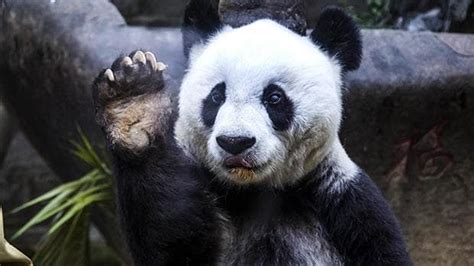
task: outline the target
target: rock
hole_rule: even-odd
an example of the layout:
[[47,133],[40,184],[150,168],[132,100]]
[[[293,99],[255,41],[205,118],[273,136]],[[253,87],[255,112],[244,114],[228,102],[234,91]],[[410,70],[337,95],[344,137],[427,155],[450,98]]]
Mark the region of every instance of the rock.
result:
[[249,0],[221,0],[219,3],[219,11],[222,21],[226,24],[238,27],[244,25],[251,23],[253,21],[264,18],[270,18],[276,21],[290,29],[300,34],[304,34],[307,28],[306,19],[304,12],[305,11],[302,0],[294,0],[290,1],[284,0],[263,0],[259,1]]
[[[128,24],[133,25],[162,26],[180,26],[182,23],[182,18],[187,0],[163,0],[159,1],[153,0],[143,0],[139,1],[133,0],[110,0],[115,5],[126,20]],[[309,25],[315,25],[317,19],[322,8],[329,5],[341,5],[341,3],[346,3],[342,6],[349,6],[353,7],[354,11],[365,12],[367,8],[365,1],[355,0],[346,0],[342,1],[336,0],[304,0],[304,9]],[[245,6],[245,1],[252,5],[256,5],[269,4],[273,6],[280,4],[286,4],[284,0],[272,1],[266,1],[262,0],[258,1],[231,0],[222,2],[230,2]],[[269,16],[260,9],[254,11],[254,16]],[[300,18],[295,17],[294,21],[301,23]],[[228,18],[235,23],[235,18]],[[236,8],[241,12],[243,9]],[[232,15],[237,17],[237,14]]]
[[181,25],[185,6],[188,0],[162,0],[158,1],[152,0],[139,1],[131,0],[110,0],[120,11],[130,25],[166,26],[176,26]]
[[474,44],[474,35],[464,35],[423,33],[383,30],[366,32],[364,39],[365,44],[363,65],[360,70],[348,76],[348,89],[345,99],[345,119],[340,136],[349,154],[380,186],[394,208],[402,224],[415,265],[473,265],[474,209],[474,179],[472,174],[474,170],[473,143],[474,124],[470,122],[474,117],[474,54],[472,48]]
[[469,8],[472,3],[472,0],[450,0],[449,3],[450,14],[452,18],[453,21],[461,21],[465,20],[468,14]]
[[[10,211],[24,203],[46,192],[60,183],[58,178],[26,139],[22,133],[16,133],[9,148],[3,165],[0,169],[0,202],[6,215],[5,223],[6,237],[9,238],[39,210],[35,207],[14,215],[9,214]],[[32,248],[36,246],[39,241],[41,236],[46,230],[45,226],[38,226],[28,232],[22,237],[11,243],[32,256]]]
[[10,143],[12,137],[16,127],[15,127],[13,119],[7,112],[6,110],[0,102],[0,169],[2,165],[2,164]]
[[461,23],[467,19],[468,15],[468,10],[473,0],[427,0],[417,1],[403,0],[401,1],[390,1],[390,12],[396,22],[395,27],[412,31],[422,31],[426,30],[433,31],[449,31],[454,28],[455,25]]
[[438,7],[427,12],[418,15],[411,20],[409,20],[405,26],[400,26],[405,28],[409,31],[441,31],[443,28],[443,22],[441,18],[441,11]]

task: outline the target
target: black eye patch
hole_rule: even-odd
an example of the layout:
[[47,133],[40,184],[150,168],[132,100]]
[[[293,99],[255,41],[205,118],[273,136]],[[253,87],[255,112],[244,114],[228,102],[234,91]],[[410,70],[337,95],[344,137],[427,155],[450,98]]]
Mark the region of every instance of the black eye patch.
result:
[[205,126],[210,127],[214,125],[216,117],[220,108],[224,103],[226,99],[225,93],[226,89],[226,84],[223,82],[218,84],[213,88],[209,94],[203,101],[201,112],[201,116]]
[[270,84],[264,89],[262,97],[262,103],[265,107],[273,124],[274,129],[278,131],[283,131],[288,129],[293,119],[294,115],[294,108],[293,103],[286,95],[282,88],[274,84]]

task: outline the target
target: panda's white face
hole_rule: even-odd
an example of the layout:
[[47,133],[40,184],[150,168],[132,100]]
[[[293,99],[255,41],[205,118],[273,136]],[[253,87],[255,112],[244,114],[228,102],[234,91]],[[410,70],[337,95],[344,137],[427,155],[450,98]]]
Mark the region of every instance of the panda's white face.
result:
[[223,180],[238,184],[259,183],[267,183],[278,186],[296,181],[314,168],[326,155],[330,147],[336,138],[341,118],[341,69],[337,62],[324,53],[309,38],[298,35],[270,20],[261,20],[237,29],[225,28],[205,44],[193,46],[190,57],[190,66],[181,86],[179,105],[179,117],[176,124],[175,135],[180,145],[194,158],[208,168]]

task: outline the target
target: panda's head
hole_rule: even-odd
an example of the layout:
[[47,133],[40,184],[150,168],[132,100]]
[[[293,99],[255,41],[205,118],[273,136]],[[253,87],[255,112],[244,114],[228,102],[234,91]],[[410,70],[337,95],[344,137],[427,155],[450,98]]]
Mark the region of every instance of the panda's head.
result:
[[223,180],[238,184],[267,183],[277,186],[296,181],[313,169],[328,153],[337,137],[341,119],[342,105],[341,101],[342,77],[345,72],[358,68],[361,56],[361,44],[359,31],[352,20],[341,10],[332,8],[323,12],[319,22],[310,36],[301,36],[271,20],[259,20],[240,28],[222,27],[192,47],[189,55],[190,65],[181,86],[179,102],[179,117],[176,124],[175,135],[180,145],[195,159]]

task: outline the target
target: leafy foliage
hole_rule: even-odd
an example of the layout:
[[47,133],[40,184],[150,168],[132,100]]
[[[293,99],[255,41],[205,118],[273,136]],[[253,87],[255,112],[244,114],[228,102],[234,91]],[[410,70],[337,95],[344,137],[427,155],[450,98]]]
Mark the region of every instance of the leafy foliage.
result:
[[349,4],[347,0],[338,0],[339,4],[345,8],[351,15],[355,19],[357,23],[367,28],[377,28],[386,27],[390,18],[389,10],[390,8],[391,0],[366,0],[367,8],[366,12],[359,13],[355,12],[354,7]]
[[35,265],[65,265],[76,266],[89,265],[89,229],[91,225],[90,216],[90,210],[93,206],[106,209],[112,209],[112,179],[111,172],[108,166],[97,154],[84,134],[80,130],[80,143],[73,142],[74,147],[73,154],[89,165],[93,169],[79,179],[63,184],[15,209],[13,213],[21,211],[27,208],[41,204],[46,204],[33,218],[17,231],[13,238],[17,238],[34,226],[50,220],[51,224],[49,230],[42,241],[38,250],[33,259]]

